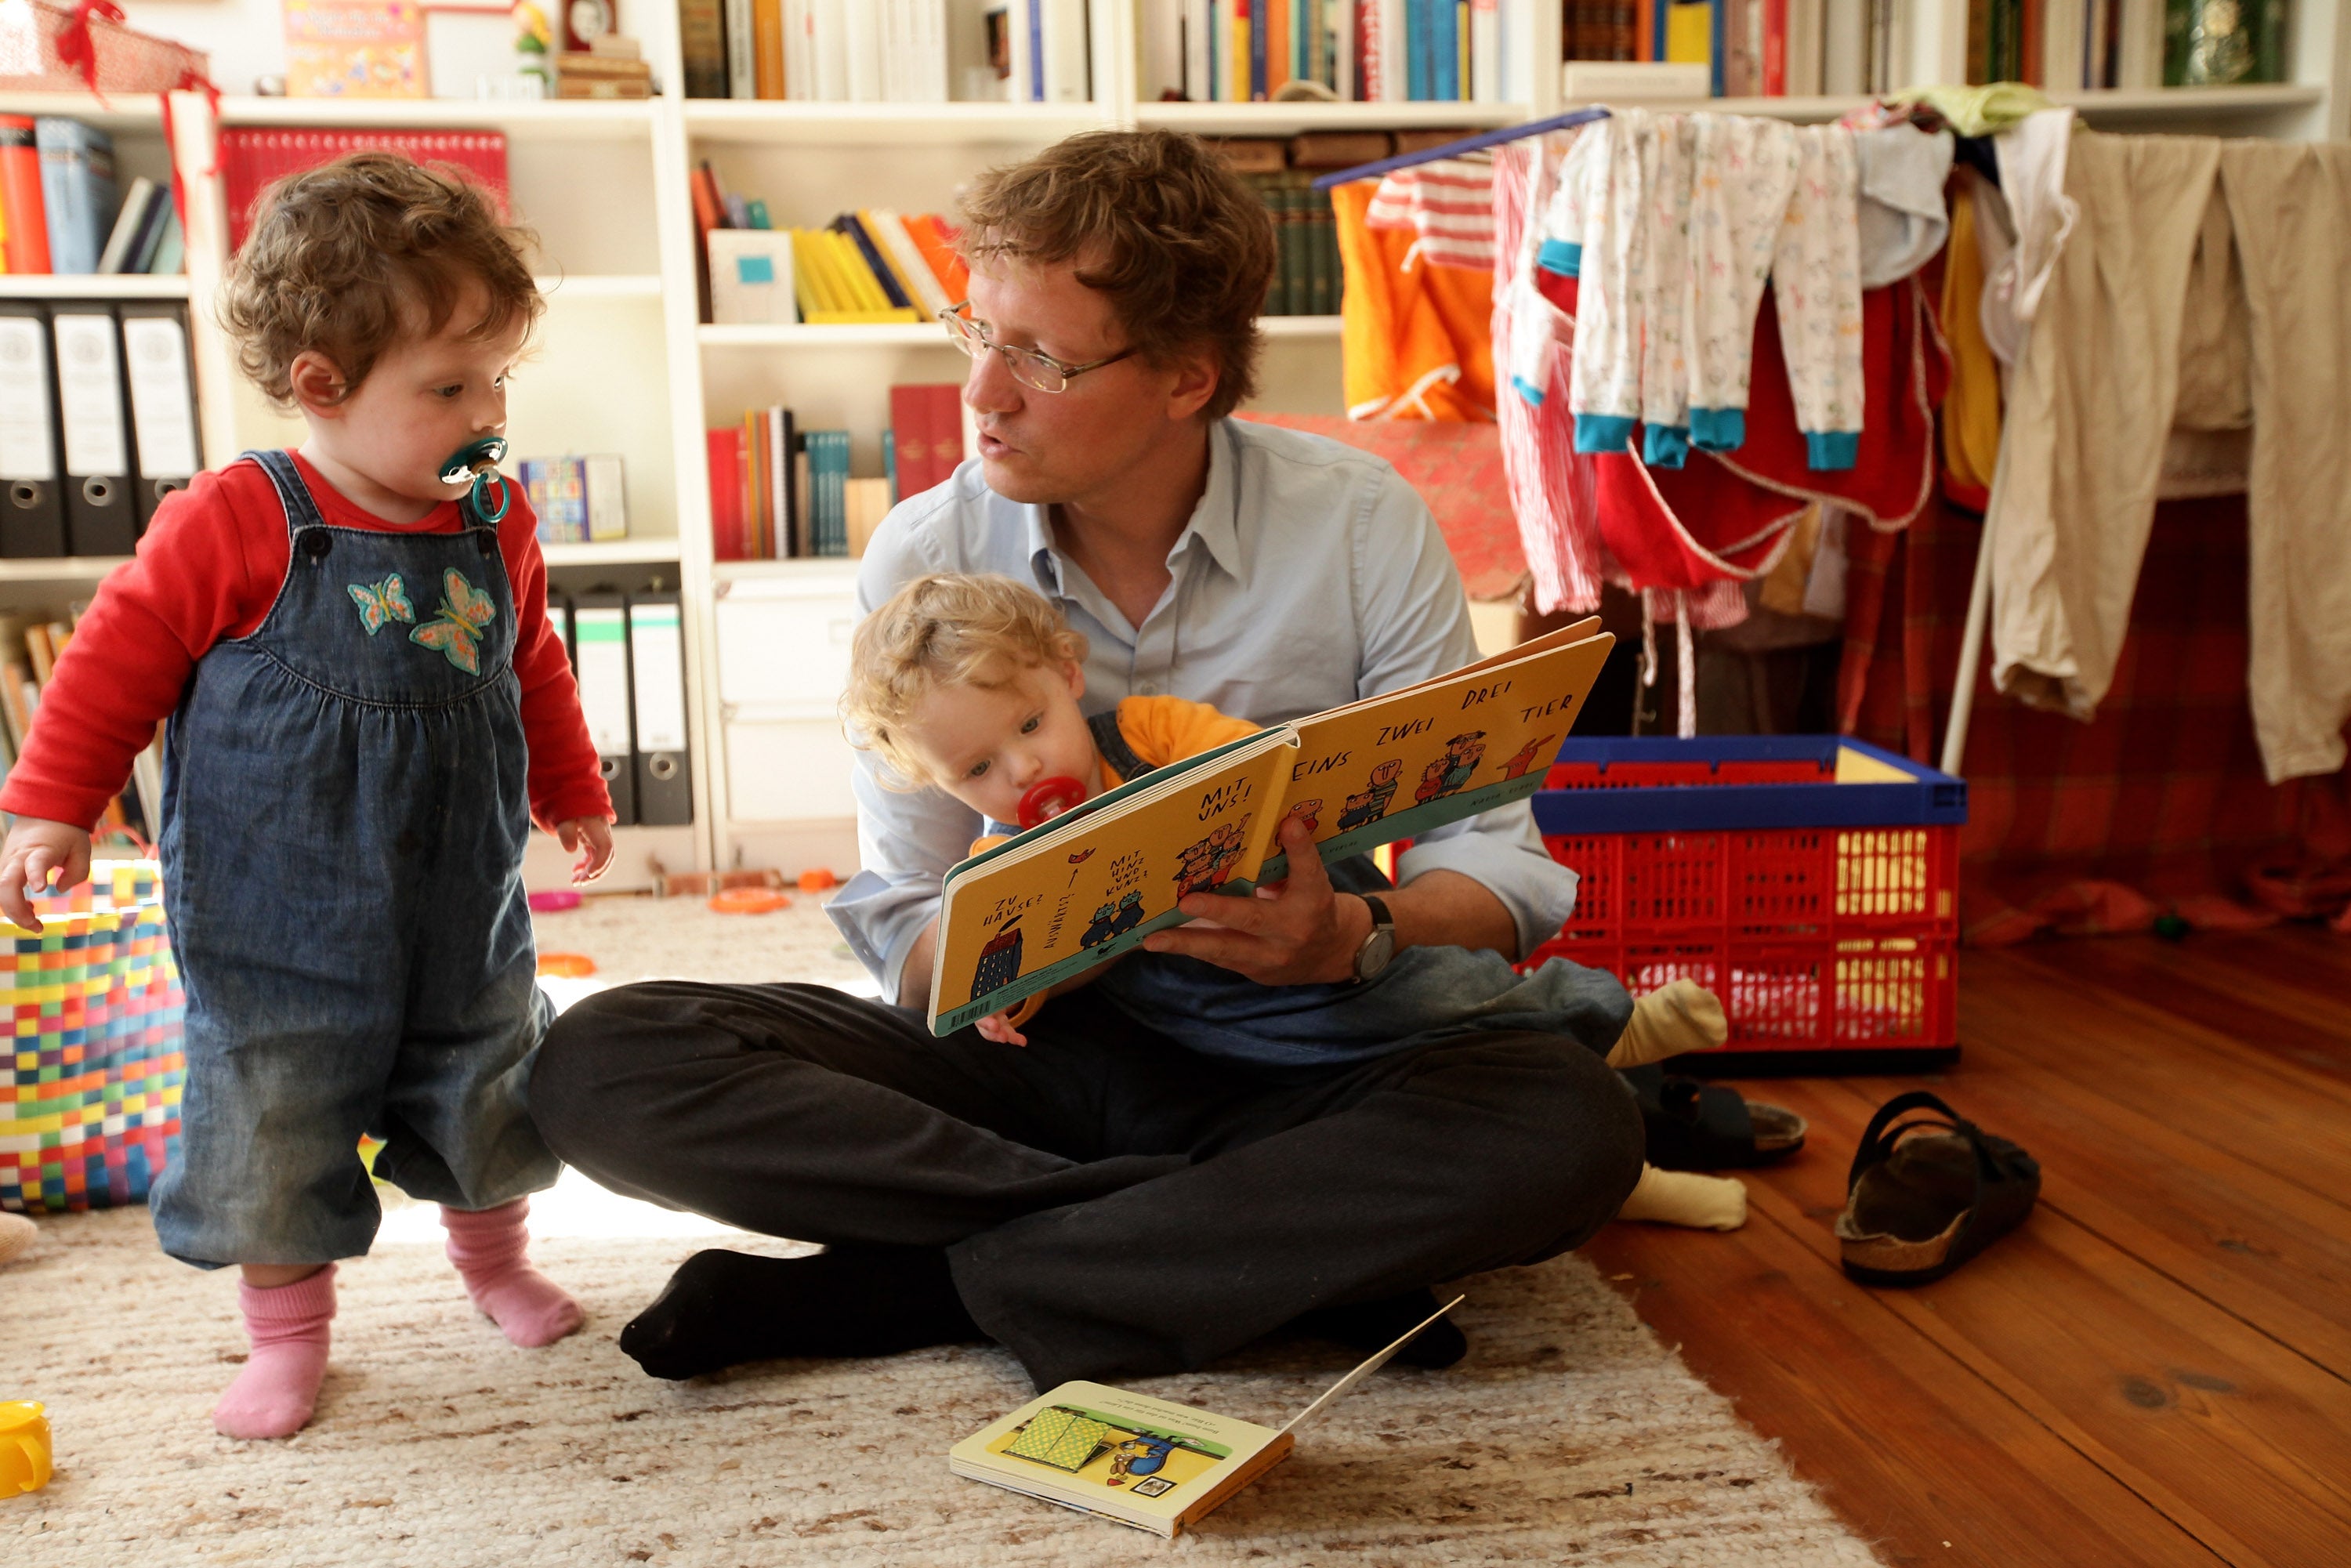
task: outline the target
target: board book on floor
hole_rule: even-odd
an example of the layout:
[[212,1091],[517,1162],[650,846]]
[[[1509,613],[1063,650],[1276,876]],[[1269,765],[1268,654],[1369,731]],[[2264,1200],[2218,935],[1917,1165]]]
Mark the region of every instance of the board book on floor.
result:
[[1458,1297],[1348,1373],[1279,1430],[1085,1380],[1061,1384],[953,1447],[948,1456],[952,1472],[1172,1538],[1205,1516],[1290,1454],[1299,1428],[1374,1371],[1463,1298]]
[[943,1036],[1133,948],[1152,932],[1186,921],[1177,904],[1192,892],[1243,893],[1288,874],[1276,835],[1289,819],[1305,822],[1325,863],[1528,798],[1537,789],[1614,644],[1593,618],[1426,682],[1274,727],[1140,776],[947,872],[933,971],[931,1030]]

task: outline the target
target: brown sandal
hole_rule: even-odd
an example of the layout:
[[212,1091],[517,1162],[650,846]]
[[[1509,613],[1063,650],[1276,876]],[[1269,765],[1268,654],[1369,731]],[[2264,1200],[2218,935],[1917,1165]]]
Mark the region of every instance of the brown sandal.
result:
[[[1857,1281],[1907,1287],[1940,1279],[2022,1221],[2037,1199],[2041,1175],[2037,1162],[2014,1143],[1980,1131],[1931,1093],[1917,1090],[1891,1099],[1873,1116],[1850,1169],[1848,1204],[1835,1223],[1844,1271]],[[1892,1124],[1906,1113],[1920,1108],[1941,1113],[1941,1118],[1922,1117]]]

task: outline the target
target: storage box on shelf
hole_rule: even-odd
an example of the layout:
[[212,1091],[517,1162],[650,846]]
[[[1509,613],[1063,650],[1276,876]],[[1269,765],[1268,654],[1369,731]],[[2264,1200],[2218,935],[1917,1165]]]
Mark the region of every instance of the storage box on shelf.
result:
[[1553,856],[1580,875],[1575,910],[1560,934],[1531,957],[1561,956],[1615,973],[1636,995],[1685,977],[1715,991],[1729,1014],[1732,1038],[1724,1055],[1689,1059],[1703,1070],[1879,1071],[1949,1061],[1956,1052],[1958,832],[1967,812],[1963,781],[1834,736],[1673,739],[1569,740],[1534,802],[1535,821]]

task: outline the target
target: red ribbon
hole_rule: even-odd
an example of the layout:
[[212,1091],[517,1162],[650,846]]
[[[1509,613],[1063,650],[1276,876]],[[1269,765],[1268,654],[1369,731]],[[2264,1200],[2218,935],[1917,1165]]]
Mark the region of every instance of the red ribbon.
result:
[[97,86],[98,60],[89,22],[94,14],[119,26],[127,25],[127,16],[112,0],[78,0],[68,21],[58,31],[56,46],[59,64],[78,68],[86,86],[104,102]]

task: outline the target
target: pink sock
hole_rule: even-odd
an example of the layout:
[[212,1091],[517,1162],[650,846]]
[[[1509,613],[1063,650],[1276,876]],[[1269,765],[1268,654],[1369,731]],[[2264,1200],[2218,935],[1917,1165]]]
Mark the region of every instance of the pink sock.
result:
[[512,1343],[527,1349],[545,1346],[578,1330],[585,1316],[575,1301],[526,1261],[528,1197],[486,1210],[467,1211],[443,1207],[440,1218],[448,1233],[446,1251],[476,1306],[496,1322]]
[[329,1265],[308,1278],[281,1286],[262,1289],[240,1281],[239,1300],[252,1350],[244,1367],[217,1403],[213,1416],[216,1431],[232,1438],[283,1438],[299,1431],[311,1416],[329,1356],[329,1325],[336,1311],[335,1266]]

